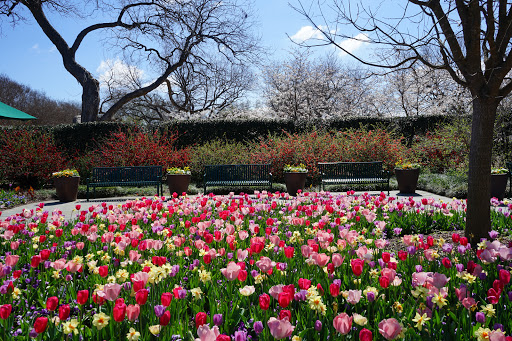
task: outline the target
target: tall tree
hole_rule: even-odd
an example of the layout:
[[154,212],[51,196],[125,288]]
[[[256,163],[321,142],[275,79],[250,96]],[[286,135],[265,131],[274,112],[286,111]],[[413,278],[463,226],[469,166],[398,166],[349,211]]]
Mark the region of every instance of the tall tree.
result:
[[[465,233],[473,243],[487,237],[490,230],[490,177],[494,122],[498,105],[512,90],[512,79],[508,76],[512,66],[512,2],[504,0],[422,0],[382,1],[316,0],[316,6],[306,8],[300,1],[294,8],[311,22],[322,35],[321,40],[308,45],[333,45],[367,65],[395,69],[407,68],[419,62],[430,68],[446,70],[457,83],[469,89],[472,97],[472,123],[469,162],[467,212]],[[387,49],[388,55],[394,55],[400,60],[395,63],[393,58],[366,59],[347,50],[341,42],[345,39],[352,39],[344,25],[366,33],[370,42]],[[392,17],[384,17],[382,13],[392,13]],[[389,8],[398,3],[402,5],[395,9]],[[315,14],[313,7],[319,9]]]
[[[220,56],[230,61],[250,56],[256,49],[257,40],[250,34],[251,22],[248,4],[246,0],[196,0],[178,1],[157,0],[145,1],[125,0],[121,1],[115,0],[91,1],[86,2],[58,0],[0,0],[0,14],[14,22],[26,18],[26,9],[61,54],[65,69],[82,85],[82,122],[101,120],[109,120],[126,104],[136,98],[146,95],[157,88],[174,72],[184,65],[189,58],[193,57],[202,63],[208,64],[212,50]],[[99,82],[92,73],[77,61],[77,52],[85,38],[99,31],[109,34],[108,42],[126,56],[139,56],[138,60],[145,60],[150,64],[157,75],[150,82],[123,94],[104,111],[100,111],[100,91]],[[48,14],[55,12],[66,16],[82,12],[84,4],[93,11],[100,12],[102,17],[111,19],[88,26],[81,30],[70,44],[49,20]]]

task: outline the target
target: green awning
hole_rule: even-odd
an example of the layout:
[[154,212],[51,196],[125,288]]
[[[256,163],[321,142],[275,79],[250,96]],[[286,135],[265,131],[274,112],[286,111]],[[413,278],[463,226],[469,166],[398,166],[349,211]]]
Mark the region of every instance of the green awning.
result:
[[0,103],[0,119],[12,119],[23,120],[27,120],[38,119],[19,110],[1,102]]

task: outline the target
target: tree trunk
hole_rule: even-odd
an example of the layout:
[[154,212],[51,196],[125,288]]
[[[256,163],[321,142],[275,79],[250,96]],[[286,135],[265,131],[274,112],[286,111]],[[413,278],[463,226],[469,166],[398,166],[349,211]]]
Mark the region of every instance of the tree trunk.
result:
[[100,102],[99,87],[99,82],[91,76],[85,80],[82,85],[83,89],[82,96],[82,105],[81,122],[92,122],[98,119],[98,115]]
[[490,184],[491,158],[493,138],[493,131],[497,105],[492,101],[487,101],[477,94],[473,100],[472,130],[469,160],[468,189],[466,224],[465,234],[474,248],[481,238],[489,238],[488,233],[491,229],[490,214]]

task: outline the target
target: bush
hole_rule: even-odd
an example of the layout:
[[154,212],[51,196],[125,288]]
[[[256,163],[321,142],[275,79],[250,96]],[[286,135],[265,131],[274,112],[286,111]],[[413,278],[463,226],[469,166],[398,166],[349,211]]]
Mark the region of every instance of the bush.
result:
[[176,135],[161,134],[157,132],[151,133],[145,133],[135,129],[127,133],[122,130],[112,134],[107,138],[98,143],[98,149],[93,152],[90,156],[91,160],[86,157],[81,161],[83,167],[87,167],[90,165],[97,167],[101,166],[108,167],[133,166],[160,165],[165,168],[176,167],[183,167],[188,165],[190,160],[189,148],[184,148],[179,150],[174,147],[174,143],[176,139]]
[[45,132],[33,130],[11,130],[4,133],[0,138],[0,171],[3,179],[17,184],[23,188],[39,188],[50,179],[52,172],[58,171],[67,168],[67,163],[61,152],[57,148],[51,134]]

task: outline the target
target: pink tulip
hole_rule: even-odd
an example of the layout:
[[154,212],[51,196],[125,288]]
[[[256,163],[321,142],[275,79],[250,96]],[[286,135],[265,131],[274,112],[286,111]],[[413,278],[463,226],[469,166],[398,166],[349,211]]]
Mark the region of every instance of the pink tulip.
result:
[[198,336],[199,338],[195,340],[204,341],[215,341],[220,334],[220,332],[217,326],[212,327],[211,330],[208,324],[202,324],[197,330]]
[[333,323],[334,328],[341,334],[344,335],[348,334],[350,331],[352,326],[353,316],[349,317],[347,313],[342,313],[340,314],[334,318]]
[[76,247],[78,250],[82,250],[84,248],[85,244],[82,242],[78,242],[77,244],[76,242]]
[[330,258],[329,256],[324,253],[319,254],[317,253],[316,253],[311,256],[311,257],[315,262],[318,266],[323,267],[329,262]]
[[302,245],[301,248],[301,252],[303,256],[303,257],[308,258],[313,250],[310,246],[306,245]]
[[129,253],[129,257],[130,261],[135,262],[136,262],[140,259],[141,255],[141,254],[137,253],[139,252],[135,250],[130,250]]
[[102,297],[110,301],[114,301],[118,298],[120,291],[122,287],[120,284],[115,283],[111,283],[104,285],[103,291],[98,291],[98,296]]
[[387,340],[393,340],[400,334],[402,330],[402,326],[399,323],[395,318],[388,318],[390,319],[385,319],[380,322],[378,326],[379,328],[379,333]]
[[506,337],[501,330],[502,329],[496,329],[498,330],[494,330],[489,333],[489,341],[506,341],[507,338]]
[[64,259],[60,259],[53,262],[51,263],[51,267],[55,269],[56,270],[61,270],[65,268],[66,266],[66,261]]
[[126,309],[127,319],[131,321],[135,321],[138,317],[140,313],[140,306],[137,304],[133,305],[128,305]]
[[256,262],[256,266],[263,272],[267,272],[275,266],[275,262],[272,262],[270,258],[266,257],[261,257],[259,261]]
[[433,276],[433,285],[439,289],[443,287],[447,284],[450,279],[451,278],[447,278],[446,275],[435,272]]
[[354,305],[358,303],[360,300],[362,296],[362,291],[360,290],[349,290],[348,293],[348,297],[346,298],[347,302]]
[[268,320],[267,324],[270,330],[271,335],[276,339],[281,339],[290,337],[293,332],[296,326],[292,326],[288,319],[279,320],[273,317],[272,317]]
[[238,249],[237,252],[237,259],[238,261],[242,261],[246,259],[248,256],[248,252],[249,251],[245,250]]
[[221,273],[230,281],[236,280],[241,269],[241,267],[234,262],[230,262],[227,267],[228,268],[223,268],[221,269]]
[[5,264],[12,267],[16,265],[19,259],[19,256],[17,255],[7,255],[5,259]]
[[149,278],[149,274],[145,272],[141,271],[135,273],[132,279],[132,282],[141,281],[144,283],[144,287],[146,285]]
[[396,276],[396,271],[392,269],[388,268],[383,268],[381,272],[381,276],[386,277],[388,278],[390,283],[392,283]]
[[462,304],[465,308],[469,310],[472,306],[476,305],[476,300],[471,297],[466,297],[462,299]]
[[273,298],[277,300],[279,296],[279,292],[280,294],[283,290],[284,285],[274,285],[276,286],[272,286],[269,290],[269,293]]
[[20,244],[19,242],[11,242],[10,244],[11,250],[17,250]]
[[332,262],[336,268],[342,265],[345,257],[342,257],[340,254],[336,253],[332,255]]

